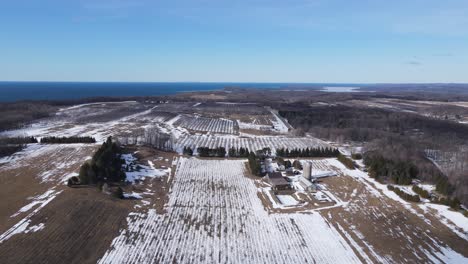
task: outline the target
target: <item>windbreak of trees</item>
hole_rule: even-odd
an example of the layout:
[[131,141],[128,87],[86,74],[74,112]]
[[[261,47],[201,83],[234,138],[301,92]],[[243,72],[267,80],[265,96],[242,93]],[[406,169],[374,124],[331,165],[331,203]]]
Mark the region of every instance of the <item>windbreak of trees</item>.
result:
[[244,147],[238,148],[231,147],[228,151],[228,156],[230,157],[245,158],[249,157],[250,152],[249,151],[247,148],[242,148]]
[[348,169],[353,170],[355,169],[355,165],[353,161],[354,160],[352,160],[345,156],[341,154],[339,154],[338,157],[337,157],[340,162],[348,168]]
[[416,185],[415,184],[412,188],[412,190],[423,198],[428,199],[430,198],[430,193],[426,190]]
[[416,202],[420,202],[420,198],[419,195],[412,195],[407,193],[403,191],[399,188],[391,185],[388,185],[387,188],[392,191],[396,193],[396,194],[402,198],[407,201]]
[[276,149],[276,155],[280,157],[336,157],[340,154],[339,153],[338,149],[334,148],[330,148],[326,147],[328,148],[315,148],[297,149],[297,148],[290,150],[287,148],[282,148]]
[[189,147],[184,147],[183,152],[184,155],[192,156],[193,154],[193,150]]
[[224,147],[220,147],[213,149],[211,149],[207,147],[199,147],[198,146],[197,151],[200,157],[225,157],[226,155],[226,150]]
[[[432,200],[432,202],[439,204],[443,204],[444,205],[449,206],[453,209],[455,210],[459,210],[462,209],[461,206],[460,200],[456,197],[452,199],[450,198],[440,198]],[[467,209],[464,213],[467,211],[468,211]]]
[[122,150],[120,146],[113,142],[110,136],[95,153],[92,158],[92,160],[83,164],[80,169],[79,175],[79,179],[81,184],[95,184],[109,182],[120,182],[125,180],[126,176],[122,169],[122,166],[124,162],[121,158]]
[[52,136],[54,137],[45,137],[41,138],[41,143],[44,144],[65,144],[84,143],[96,143],[96,142],[95,138],[87,136],[83,137],[58,137]]
[[248,161],[249,167],[252,173],[253,174],[257,176],[262,176],[261,163],[261,161],[259,157],[256,156],[254,152],[250,152],[248,156]]

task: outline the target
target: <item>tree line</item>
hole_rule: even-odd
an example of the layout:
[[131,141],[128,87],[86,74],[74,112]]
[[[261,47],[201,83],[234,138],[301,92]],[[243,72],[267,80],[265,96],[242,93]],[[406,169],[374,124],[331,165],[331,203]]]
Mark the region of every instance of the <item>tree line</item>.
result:
[[96,142],[95,138],[87,136],[81,137],[71,136],[73,137],[57,137],[53,136],[51,137],[45,137],[41,138],[40,142],[43,144],[65,144],[84,143],[96,143]]
[[297,149],[297,148],[290,150],[287,148],[282,148],[276,149],[276,155],[280,157],[337,157],[339,154],[339,150],[335,148],[330,148],[328,147],[324,148],[320,147],[318,148],[313,148]]
[[230,157],[247,158],[248,158],[250,153],[248,149],[246,148],[240,147],[242,148],[238,148],[230,147],[228,151],[228,156]]
[[407,201],[416,202],[420,202],[420,199],[419,195],[412,195],[403,191],[399,188],[391,185],[387,185],[387,188],[392,191],[396,193],[396,194],[402,198]]
[[206,147],[199,147],[198,146],[197,151],[200,157],[225,157],[226,155],[226,150],[224,147],[220,147],[213,149]]
[[253,175],[260,176],[262,176],[261,161],[261,160],[254,152],[250,152],[248,156],[248,164],[251,171]]
[[341,154],[340,153],[337,157],[338,160],[349,169],[352,170],[354,170],[356,166],[355,165],[354,161],[347,157]]

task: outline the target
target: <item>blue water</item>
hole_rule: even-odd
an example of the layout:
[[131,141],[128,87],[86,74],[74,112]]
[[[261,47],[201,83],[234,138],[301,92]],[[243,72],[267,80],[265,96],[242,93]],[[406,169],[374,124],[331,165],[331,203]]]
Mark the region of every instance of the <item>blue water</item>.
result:
[[139,83],[117,82],[0,82],[0,102],[8,102],[24,100],[49,100],[76,99],[92,97],[111,96],[117,97],[124,96],[150,96],[167,95],[182,92],[214,90],[220,90],[226,87],[234,87],[260,89],[271,88],[319,88],[325,86],[360,86],[352,84],[308,84],[268,83],[191,83],[187,82],[181,83]]

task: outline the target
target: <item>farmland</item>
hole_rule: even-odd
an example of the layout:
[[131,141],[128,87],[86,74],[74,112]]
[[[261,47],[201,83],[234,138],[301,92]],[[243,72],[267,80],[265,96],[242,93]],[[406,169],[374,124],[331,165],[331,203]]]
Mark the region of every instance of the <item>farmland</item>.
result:
[[[105,254],[99,263],[132,263],[165,262],[189,263],[193,262],[210,263],[247,263],[271,262],[275,263],[308,262],[335,263],[358,263],[359,259],[339,235],[319,214],[269,215],[264,209],[257,197],[257,190],[253,182],[244,176],[245,165],[243,161],[206,161],[208,160],[190,159],[180,159],[167,206],[167,214],[161,215],[150,209],[143,213],[129,214],[128,229],[123,232],[113,241],[111,249]],[[192,241],[198,241],[195,248]]]
[[[258,263],[269,262],[278,263],[305,262],[336,263],[349,263],[440,262],[454,262],[462,260],[468,252],[461,245],[466,244],[466,235],[461,237],[450,231],[430,209],[425,212],[384,193],[376,183],[363,174],[349,171],[333,159],[318,161],[318,169],[338,171],[341,176],[322,181],[327,193],[334,193],[335,205],[296,211],[271,212],[259,198],[259,190],[256,185],[257,180],[248,177],[243,160],[208,160],[180,158],[178,164],[168,202],[165,207],[166,213],[160,214],[151,208],[151,204],[141,204],[143,210],[128,214],[128,228],[113,240],[111,248],[104,255],[99,263],[131,263],[166,262],[189,263],[195,261],[205,263],[237,263],[241,262]],[[391,226],[404,232],[398,233],[385,231]],[[196,248],[188,241],[197,241]],[[359,210],[364,207],[375,208],[370,210]],[[388,219],[381,223],[378,219]],[[390,243],[398,239],[398,244]],[[451,241],[447,245],[441,241]],[[412,230],[416,225],[417,231]]]
[[327,147],[328,145],[323,141],[313,138],[287,137],[274,137],[268,136],[246,137],[221,136],[193,135],[189,135],[187,136],[183,136],[178,139],[175,145],[175,149],[178,150],[186,146],[195,149],[199,147],[210,147],[208,148],[224,147],[228,149],[232,147],[237,148],[246,148],[253,151],[268,147],[274,150],[278,148],[297,148],[299,149],[317,147]]
[[[280,148],[294,149],[339,147],[341,152],[350,155],[343,144],[321,140],[306,133],[295,135],[293,127],[272,108],[258,104],[207,102],[125,101],[113,103],[94,103],[62,108],[53,116],[13,130],[1,132],[2,137],[34,137],[93,136],[97,142],[89,144],[28,144],[20,151],[0,159],[0,257],[3,263],[27,263],[36,262],[59,263],[312,263],[465,263],[468,257],[468,218],[444,205],[434,204],[424,199],[419,203],[406,202],[362,170],[347,168],[335,158],[288,157],[289,161],[311,162],[312,175],[332,173],[334,177],[320,178],[314,183],[318,190],[309,191],[298,184],[299,172],[288,178],[295,189],[293,194],[277,194],[267,177],[254,175],[245,158],[219,157],[197,157],[197,148],[244,148],[253,152],[268,147],[274,152]],[[94,186],[66,187],[66,181],[73,176],[77,176],[81,165],[89,159],[109,135],[122,146],[125,182],[121,183],[124,199],[118,199]],[[453,158],[431,150],[432,157],[442,165],[449,164]],[[162,149],[144,138],[157,136],[169,141],[163,143],[171,148]],[[269,157],[273,170],[279,170],[275,155]],[[192,158],[182,151],[187,146],[195,151]],[[411,186],[400,186],[404,191],[411,192]],[[362,166],[362,161],[354,161]]]
[[236,134],[238,130],[237,127],[237,123],[233,121],[225,119],[203,118],[205,117],[192,116],[182,115],[178,120],[174,122],[174,125],[179,126],[186,128],[190,130],[208,132],[228,134]]

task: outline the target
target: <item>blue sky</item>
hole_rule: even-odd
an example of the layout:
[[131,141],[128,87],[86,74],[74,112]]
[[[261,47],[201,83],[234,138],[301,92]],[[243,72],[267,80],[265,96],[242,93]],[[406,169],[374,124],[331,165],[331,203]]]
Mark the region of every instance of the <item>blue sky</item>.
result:
[[193,81],[272,82],[468,82],[468,1],[464,0],[326,0],[241,0],[237,1],[207,0],[23,0],[0,0],[0,80],[37,81]]

